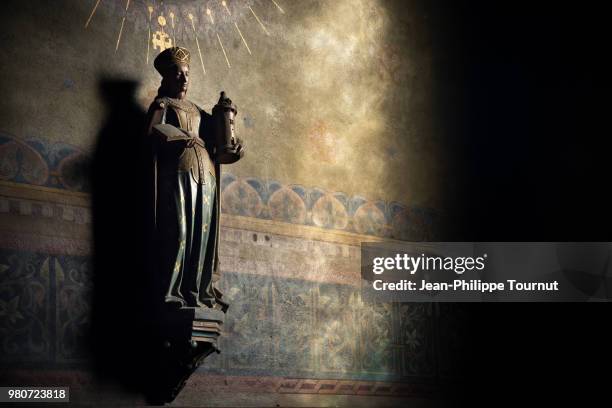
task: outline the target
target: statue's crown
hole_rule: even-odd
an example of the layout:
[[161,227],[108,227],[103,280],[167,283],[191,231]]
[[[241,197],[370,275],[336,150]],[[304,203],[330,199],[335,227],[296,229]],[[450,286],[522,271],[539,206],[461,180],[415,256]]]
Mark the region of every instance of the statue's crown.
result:
[[157,71],[163,76],[165,71],[169,68],[178,65],[189,65],[190,61],[190,52],[186,49],[182,47],[172,47],[164,50],[155,58],[154,62],[154,66]]

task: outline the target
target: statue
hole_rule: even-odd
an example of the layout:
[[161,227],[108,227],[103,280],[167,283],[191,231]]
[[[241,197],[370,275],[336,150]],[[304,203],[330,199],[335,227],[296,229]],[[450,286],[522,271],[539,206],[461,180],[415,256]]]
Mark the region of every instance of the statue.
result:
[[[216,285],[219,278],[218,256],[220,206],[220,165],[232,163],[240,159],[244,153],[242,141],[235,137],[233,124],[236,108],[223,91],[212,116],[185,98],[190,83],[189,70],[190,54],[186,49],[174,46],[161,52],[154,61],[154,67],[162,76],[161,87],[147,114],[147,132],[152,148],[152,237],[153,274],[152,297],[155,308],[159,311],[160,341],[168,351],[168,364],[178,364],[181,368],[165,370],[178,373],[174,379],[167,379],[166,386],[175,387],[165,399],[170,400],[174,398],[190,374],[209,352],[218,351],[216,340],[228,306]],[[168,385],[174,381],[179,384]]]

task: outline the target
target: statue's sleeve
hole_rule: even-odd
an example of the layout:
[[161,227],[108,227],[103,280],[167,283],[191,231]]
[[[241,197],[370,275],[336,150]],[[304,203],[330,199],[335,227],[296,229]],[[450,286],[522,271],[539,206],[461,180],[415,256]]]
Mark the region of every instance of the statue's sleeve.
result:
[[148,177],[150,181],[148,190],[150,191],[150,199],[146,201],[152,204],[149,212],[151,213],[151,222],[153,230],[156,230],[157,226],[157,173],[158,169],[157,162],[157,156],[159,145],[158,140],[153,135],[153,126],[163,122],[164,112],[164,107],[163,103],[160,99],[156,99],[149,108],[146,119],[146,127],[145,131],[150,160],[149,161],[149,172],[150,176]]
[[216,148],[216,141],[212,129],[212,116],[200,108],[197,109],[200,111],[200,125],[199,134],[200,138],[204,141],[207,149],[211,158],[211,160],[215,161],[214,156]]
[[212,287],[216,302],[220,305],[223,311],[227,311],[229,304],[222,300],[223,295],[217,285],[220,278],[221,272],[219,265],[219,254],[221,202],[221,191],[220,187],[221,175],[221,165],[216,159],[215,155],[216,149],[216,138],[214,137],[212,116],[198,107],[201,117],[199,133],[200,138],[205,142],[206,148],[215,167],[215,195],[216,197],[213,212],[214,210],[216,222],[215,229],[214,256],[212,268]]
[[147,136],[152,137],[153,133],[153,125],[159,124],[163,122],[164,110],[164,102],[160,99],[156,99],[150,106],[147,115],[147,123],[146,132]]

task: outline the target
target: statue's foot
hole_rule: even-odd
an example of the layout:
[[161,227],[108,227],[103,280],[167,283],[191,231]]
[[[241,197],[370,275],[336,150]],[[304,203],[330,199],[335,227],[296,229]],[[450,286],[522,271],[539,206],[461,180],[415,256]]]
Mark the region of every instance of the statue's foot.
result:
[[173,296],[166,296],[165,299],[165,303],[170,306],[178,308],[180,308],[185,307],[186,303],[183,299]]

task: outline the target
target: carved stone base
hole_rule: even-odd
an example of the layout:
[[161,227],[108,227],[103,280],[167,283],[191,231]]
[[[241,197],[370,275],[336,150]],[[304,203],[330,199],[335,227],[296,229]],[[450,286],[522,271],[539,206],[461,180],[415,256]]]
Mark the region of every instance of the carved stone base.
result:
[[202,363],[207,356],[214,352],[220,353],[217,340],[220,335],[225,315],[221,310],[205,308],[183,308],[171,309],[166,312],[159,328],[159,344],[155,351],[156,359],[159,363],[159,369],[155,377],[151,379],[151,385],[148,399],[150,403],[160,405],[173,401],[182,389],[190,376]]

